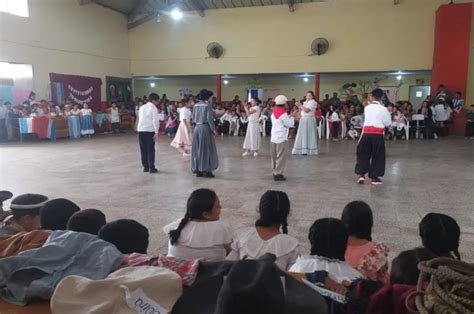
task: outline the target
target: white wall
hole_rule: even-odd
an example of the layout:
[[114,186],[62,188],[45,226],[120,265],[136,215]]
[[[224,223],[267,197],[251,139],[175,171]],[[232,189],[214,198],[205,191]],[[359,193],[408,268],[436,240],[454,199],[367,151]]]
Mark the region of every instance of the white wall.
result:
[[105,89],[105,76],[130,77],[130,70],[128,36],[126,18],[122,15],[94,4],[80,6],[77,0],[29,0],[29,19],[0,12],[0,61],[32,64],[34,79],[33,87],[39,98],[50,98],[49,72],[53,72],[65,74],[83,75],[103,78],[102,99],[106,100]]
[[[402,0],[399,5],[394,5],[392,0],[339,0],[330,2],[297,4],[295,12],[290,13],[287,5],[232,9],[208,10],[202,18],[196,13],[187,13],[181,21],[173,21],[163,15],[160,24],[153,20],[130,31],[130,45],[131,67],[134,76],[153,75],[188,75],[221,74],[324,72],[345,72],[409,70],[428,70],[432,69],[435,13],[440,4],[447,0]],[[317,37],[326,37],[330,43],[330,48],[326,55],[310,57],[310,43]],[[224,46],[225,54],[219,60],[207,58],[206,45],[215,40]]]
[[[291,98],[297,98],[301,97],[309,90],[314,90],[314,78],[310,77],[307,83],[304,82],[302,77],[298,77],[293,75],[257,75],[249,76],[245,75],[227,79],[229,83],[228,85],[222,85],[222,99],[225,101],[231,101],[235,95],[239,95],[243,99],[245,95],[245,91],[249,84],[255,80],[261,84],[264,90],[275,89]],[[179,99],[179,89],[188,88],[195,94],[202,88],[206,88],[215,92],[215,79],[210,76],[200,76],[196,77],[172,77],[162,78],[155,80],[134,80],[134,95],[140,97],[147,95],[152,92],[156,92],[160,94],[166,93],[169,99]],[[387,77],[381,81],[381,86],[397,86],[399,82],[394,75],[389,76],[373,74],[343,73],[345,74],[325,74],[321,75],[320,88],[320,95],[331,94],[340,90],[343,84],[353,82],[358,84],[361,82],[372,81],[376,78]],[[412,75],[404,75],[402,79],[403,83],[399,90],[399,100],[405,100],[409,98],[409,85],[416,85],[416,80],[421,79],[425,81],[424,85],[430,85],[430,78],[429,74],[423,73]],[[155,88],[150,87],[151,82],[155,82]]]

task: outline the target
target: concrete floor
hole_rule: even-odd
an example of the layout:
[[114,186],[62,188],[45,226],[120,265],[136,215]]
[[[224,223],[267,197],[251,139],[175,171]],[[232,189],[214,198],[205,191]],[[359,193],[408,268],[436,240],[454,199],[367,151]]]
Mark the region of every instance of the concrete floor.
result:
[[268,189],[284,190],[289,194],[292,207],[288,233],[297,237],[307,247],[307,231],[313,220],[324,217],[339,217],[345,204],[356,199],[366,200],[374,210],[375,222],[373,238],[389,245],[392,257],[399,252],[419,245],[418,223],[427,212],[442,212],[450,215],[458,221],[462,231],[460,252],[463,258],[474,262],[474,141],[454,137],[433,141],[388,142],[387,147],[387,170],[383,186],[358,185],[354,183],[355,142],[320,142],[320,155],[315,157],[289,156],[286,174],[289,181],[274,183],[270,169],[268,138],[264,138],[260,157],[241,157],[243,138],[217,138],[220,166],[214,179],[195,178],[190,172],[189,158],[184,158],[169,146],[170,139],[163,137],[158,145],[157,165],[162,173],[155,175],[141,172],[137,140],[133,134],[122,135],[102,135],[74,141],[64,140],[53,143],[47,142],[0,145],[0,189],[10,190],[15,194],[31,192],[45,194],[52,198],[63,197],[71,199],[82,208],[98,208],[105,212],[108,220],[123,218],[136,219],[148,227],[151,235],[149,253],[166,253],[167,239],[161,230],[164,225],[182,216],[188,196],[193,189],[204,187],[214,189],[220,197],[223,208],[222,218],[236,229],[253,225],[260,196]]

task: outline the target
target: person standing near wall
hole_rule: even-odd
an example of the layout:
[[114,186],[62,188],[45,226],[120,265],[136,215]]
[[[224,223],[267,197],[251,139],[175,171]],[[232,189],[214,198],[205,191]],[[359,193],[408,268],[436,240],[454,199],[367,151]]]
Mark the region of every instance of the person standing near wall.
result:
[[286,96],[280,95],[275,98],[276,107],[273,110],[271,117],[272,124],[271,135],[271,144],[270,151],[272,164],[273,176],[275,181],[285,181],[286,179],[283,175],[286,163],[288,132],[290,128],[294,127],[294,118],[288,115],[284,107],[288,100]]
[[370,102],[364,109],[365,119],[361,137],[357,149],[357,160],[355,168],[355,173],[360,176],[357,181],[360,185],[365,183],[365,176],[368,172],[372,185],[379,185],[383,183],[380,177],[384,176],[385,170],[385,147],[384,134],[385,128],[391,126],[391,115],[382,103],[383,91],[379,88],[375,88],[370,95]]
[[197,102],[194,106],[192,120],[195,125],[193,136],[192,145],[191,165],[192,171],[198,177],[202,177],[213,178],[214,176],[212,172],[218,168],[219,164],[214,135],[217,134],[213,116],[212,107],[207,101],[213,96],[213,92],[205,89],[203,89],[196,96]]
[[138,113],[139,119],[137,129],[139,137],[139,143],[141,155],[141,160],[143,168],[143,172],[156,173],[159,171],[155,166],[155,143],[158,139],[159,133],[159,122],[157,105],[159,105],[159,96],[155,93],[151,93],[149,96],[149,102],[141,106]]

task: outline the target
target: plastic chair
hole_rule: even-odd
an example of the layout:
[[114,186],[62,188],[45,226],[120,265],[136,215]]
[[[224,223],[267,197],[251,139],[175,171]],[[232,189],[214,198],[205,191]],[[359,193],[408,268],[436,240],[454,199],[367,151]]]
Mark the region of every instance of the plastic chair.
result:
[[413,114],[412,117],[412,121],[416,121],[416,129],[415,138],[418,139],[419,137],[420,125],[420,121],[424,121],[425,120],[425,116],[422,114]]

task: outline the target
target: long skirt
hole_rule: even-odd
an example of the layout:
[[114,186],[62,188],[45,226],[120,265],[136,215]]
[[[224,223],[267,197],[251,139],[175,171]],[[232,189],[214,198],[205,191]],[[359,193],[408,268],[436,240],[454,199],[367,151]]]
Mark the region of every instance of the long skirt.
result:
[[196,125],[194,130],[192,142],[192,148],[191,167],[193,173],[202,172],[211,172],[217,169],[219,165],[219,163],[215,141],[214,137],[209,125],[206,124]]
[[247,128],[245,139],[243,144],[243,148],[247,150],[256,151],[260,149],[261,138],[260,131],[260,125],[258,121],[256,122],[249,122]]
[[175,137],[171,143],[170,145],[178,149],[191,150],[192,146],[192,141],[190,133],[188,131],[186,124],[183,122],[181,122],[178,128],[178,130]]
[[84,135],[90,135],[95,133],[94,129],[91,115],[84,115],[83,117],[82,115],[81,134]]
[[316,155],[318,154],[316,135],[317,137],[317,129],[316,120],[314,116],[304,116],[301,117],[298,129],[294,146],[292,150],[292,154]]

